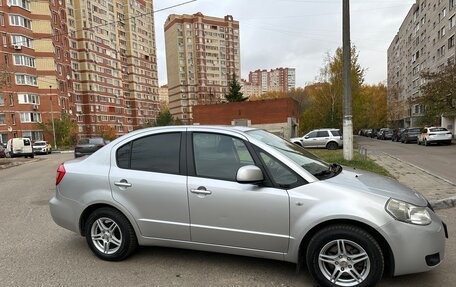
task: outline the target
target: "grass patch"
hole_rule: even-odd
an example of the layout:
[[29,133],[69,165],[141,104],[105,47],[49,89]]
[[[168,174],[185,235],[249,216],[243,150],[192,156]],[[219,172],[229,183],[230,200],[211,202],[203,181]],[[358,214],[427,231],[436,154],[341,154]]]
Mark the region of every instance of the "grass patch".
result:
[[345,160],[343,156],[343,150],[341,149],[336,150],[316,149],[307,149],[308,151],[317,156],[323,160],[329,163],[336,163],[353,168],[360,169],[376,173],[381,175],[390,177],[394,178],[388,171],[373,161],[374,160],[368,159],[364,160],[360,154],[355,150],[353,151],[354,155],[353,160],[349,161]]

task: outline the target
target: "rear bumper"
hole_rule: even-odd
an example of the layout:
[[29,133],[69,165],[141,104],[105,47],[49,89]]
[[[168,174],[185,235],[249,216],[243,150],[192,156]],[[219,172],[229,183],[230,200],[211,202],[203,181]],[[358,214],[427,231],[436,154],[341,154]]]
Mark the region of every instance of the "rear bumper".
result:
[[74,212],[83,208],[78,202],[65,198],[60,195],[58,190],[55,195],[49,202],[50,212],[53,219],[56,224],[62,227],[75,232],[79,234],[79,222],[74,220],[79,218],[79,215]]

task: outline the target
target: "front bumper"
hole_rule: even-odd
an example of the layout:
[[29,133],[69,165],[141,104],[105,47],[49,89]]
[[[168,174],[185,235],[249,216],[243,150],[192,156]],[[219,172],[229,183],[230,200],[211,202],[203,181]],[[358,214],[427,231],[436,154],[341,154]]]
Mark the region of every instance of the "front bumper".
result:
[[445,252],[445,242],[447,234],[445,225],[435,213],[429,210],[432,218],[432,223],[428,225],[424,226],[410,224],[397,221],[393,221],[383,226],[382,230],[387,234],[389,243],[393,253],[395,265],[394,276],[429,271],[439,265],[444,258]]

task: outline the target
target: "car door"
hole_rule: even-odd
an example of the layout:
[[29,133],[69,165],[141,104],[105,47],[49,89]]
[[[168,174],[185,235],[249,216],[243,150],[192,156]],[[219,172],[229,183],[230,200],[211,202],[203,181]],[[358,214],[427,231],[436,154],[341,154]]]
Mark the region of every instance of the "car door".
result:
[[191,237],[194,242],[277,252],[287,252],[289,236],[289,198],[286,190],[254,184],[242,184],[235,181],[238,168],[245,165],[255,165],[255,161],[244,140],[231,135],[213,133],[195,132],[190,134],[188,148],[193,157],[193,164],[189,165],[188,193],[191,223]]
[[315,132],[311,132],[307,134],[304,136],[302,141],[303,143],[303,147],[316,147],[318,146],[318,142],[317,133],[315,130]]
[[329,139],[329,135],[328,131],[318,131],[317,134],[317,142],[316,140],[317,147],[326,147],[326,143],[327,143]]
[[190,241],[189,212],[188,208],[186,168],[184,149],[180,149],[185,139],[185,132],[172,132],[147,134],[119,144],[113,148],[114,155],[111,166],[109,177],[113,198],[130,212],[136,221],[142,235],[148,237]]

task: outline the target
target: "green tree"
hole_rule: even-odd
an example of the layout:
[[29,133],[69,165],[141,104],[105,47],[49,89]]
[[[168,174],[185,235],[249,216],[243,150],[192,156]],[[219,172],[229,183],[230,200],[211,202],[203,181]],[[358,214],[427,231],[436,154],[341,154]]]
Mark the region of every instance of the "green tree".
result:
[[245,101],[249,98],[247,97],[243,97],[243,93],[239,90],[241,90],[241,86],[239,82],[237,81],[236,76],[233,72],[231,79],[229,83],[229,90],[228,94],[225,95],[225,99],[229,102],[241,102]]
[[[55,134],[56,138],[57,146],[70,146],[76,143],[76,137],[78,129],[76,123],[75,124],[68,113],[62,113],[60,119],[54,119]],[[39,124],[40,128],[47,134],[49,138],[53,138],[52,120],[51,119],[46,122]]]
[[174,119],[169,110],[170,109],[163,109],[165,110],[161,110],[157,118],[156,119],[154,126],[162,126],[177,125],[181,125],[182,123],[180,120],[176,119]]
[[456,64],[448,64],[442,70],[435,72],[425,72],[420,75],[426,80],[426,84],[421,87],[422,96],[415,102],[422,105],[425,107],[424,111],[424,115],[421,121],[420,125],[434,125],[440,123],[441,115],[449,114],[450,115],[456,114]]

